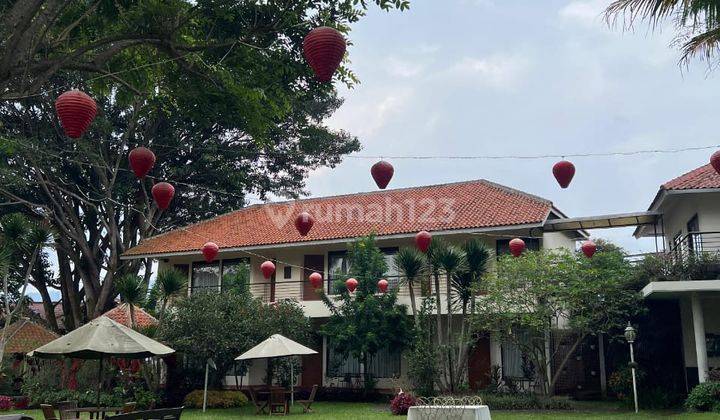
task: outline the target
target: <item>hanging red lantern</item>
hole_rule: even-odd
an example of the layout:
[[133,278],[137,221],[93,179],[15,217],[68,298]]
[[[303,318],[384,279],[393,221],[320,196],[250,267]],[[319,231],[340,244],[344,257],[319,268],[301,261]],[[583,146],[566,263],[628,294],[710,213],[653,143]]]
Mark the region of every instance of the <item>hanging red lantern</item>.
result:
[[150,149],[143,147],[137,147],[130,152],[128,157],[131,169],[135,174],[137,178],[142,178],[147,175],[154,165],[156,160],[154,153]]
[[162,210],[164,210],[168,208],[172,199],[173,199],[175,192],[174,187],[170,184],[166,182],[161,182],[154,185],[151,191],[151,193],[158,207]]
[[60,95],[55,102],[55,109],[63,129],[68,137],[75,138],[80,138],[87,129],[95,117],[97,112],[97,107],[95,102],[90,96],[79,90],[70,90]]
[[304,54],[317,79],[321,82],[329,82],[342,60],[344,56],[346,48],[346,43],[345,39],[341,33],[333,28],[323,26],[315,28],[306,35],[303,42],[303,48]]
[[426,253],[431,243],[432,238],[430,233],[426,231],[419,231],[415,236],[415,243],[417,247],[421,252]]
[[382,279],[378,281],[378,287],[381,292],[382,293],[386,293],[389,284],[387,280],[383,279]]
[[350,279],[346,280],[346,287],[349,292],[352,293],[355,291],[358,285],[358,281],[357,280],[353,278],[348,278]]
[[388,162],[381,160],[373,165],[371,168],[371,174],[378,187],[381,189],[385,189],[389,183],[392,178],[394,173],[394,169],[392,165]]
[[317,272],[313,272],[309,277],[309,280],[311,284],[314,289],[318,289],[322,288],[323,279],[321,274]]
[[525,248],[525,243],[522,239],[518,238],[514,238],[509,242],[509,246],[511,254],[515,257],[517,257],[521,255]]
[[589,258],[592,258],[595,253],[597,249],[596,245],[593,241],[589,240],[582,243],[581,249],[585,256]]
[[561,187],[562,188],[567,188],[572,180],[575,174],[575,166],[571,162],[564,160],[558,162],[553,166],[552,171],[554,176]]
[[314,225],[315,220],[313,216],[306,212],[302,212],[295,218],[295,226],[301,236],[306,236]]
[[274,273],[276,268],[273,262],[269,261],[266,261],[262,263],[260,267],[262,272],[265,279],[270,279],[270,278],[273,274]]
[[713,167],[718,174],[720,174],[720,150],[713,153],[713,154],[710,159],[710,162]]
[[218,255],[219,249],[218,245],[213,242],[207,242],[201,247],[201,251],[204,256],[205,260],[209,263],[213,261],[216,257]]

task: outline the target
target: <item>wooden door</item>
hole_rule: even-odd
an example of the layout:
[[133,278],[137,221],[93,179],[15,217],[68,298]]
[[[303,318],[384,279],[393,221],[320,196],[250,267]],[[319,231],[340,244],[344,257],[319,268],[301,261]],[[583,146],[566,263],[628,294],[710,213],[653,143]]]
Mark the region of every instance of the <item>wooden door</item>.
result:
[[[302,370],[301,387],[304,389],[310,390],[314,384],[323,387],[323,351],[322,336],[315,334],[309,347],[318,352],[317,354],[307,355],[302,356]],[[317,330],[320,325],[320,320],[315,319],[313,323],[314,330]]]
[[481,338],[476,343],[471,350],[468,359],[468,378],[470,389],[475,391],[483,388],[487,386],[489,382],[490,371],[491,367],[490,360],[490,344],[488,338]]
[[309,275],[316,271],[322,274],[325,279],[324,270],[324,255],[304,255],[304,262],[303,266],[305,267],[303,275],[303,300],[320,300],[319,296],[315,291],[309,281]]

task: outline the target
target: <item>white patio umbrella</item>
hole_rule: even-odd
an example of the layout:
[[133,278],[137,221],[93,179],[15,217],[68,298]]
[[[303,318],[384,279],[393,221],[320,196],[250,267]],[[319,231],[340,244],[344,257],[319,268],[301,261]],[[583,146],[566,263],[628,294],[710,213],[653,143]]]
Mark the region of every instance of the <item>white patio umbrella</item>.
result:
[[[245,360],[282,357],[301,355],[317,354],[317,352],[311,349],[285,337],[279,334],[275,334],[236,358],[235,360]],[[291,401],[294,405],[294,373],[291,367]]]
[[155,356],[168,356],[176,351],[121,324],[105,316],[102,316],[91,321],[77,329],[46,344],[28,353],[29,357],[50,358],[71,358],[99,360],[98,387],[98,405],[100,390],[103,360],[108,357],[116,357],[130,359],[142,359]]

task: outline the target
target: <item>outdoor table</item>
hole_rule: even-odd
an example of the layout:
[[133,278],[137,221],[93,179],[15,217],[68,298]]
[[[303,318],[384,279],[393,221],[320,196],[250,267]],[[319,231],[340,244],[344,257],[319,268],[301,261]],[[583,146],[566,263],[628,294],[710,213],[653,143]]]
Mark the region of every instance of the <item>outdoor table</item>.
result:
[[61,419],[77,419],[81,418],[81,413],[88,413],[90,419],[104,419],[108,413],[113,415],[121,413],[123,409],[122,407],[83,407],[81,408],[74,408],[61,410],[60,415]]
[[489,408],[487,405],[448,406],[413,406],[408,409],[407,420],[417,420],[443,418],[449,418],[467,420],[491,420]]

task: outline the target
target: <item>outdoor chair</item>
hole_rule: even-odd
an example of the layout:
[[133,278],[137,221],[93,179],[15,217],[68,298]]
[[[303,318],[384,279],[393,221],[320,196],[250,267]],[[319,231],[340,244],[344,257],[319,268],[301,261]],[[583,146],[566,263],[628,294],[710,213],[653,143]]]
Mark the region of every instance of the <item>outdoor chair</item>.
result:
[[287,402],[286,393],[284,389],[276,389],[274,388],[270,390],[269,409],[269,415],[287,415],[289,411],[288,403]]
[[75,401],[60,401],[55,406],[59,413],[59,420],[68,420],[79,419],[79,413],[69,414],[64,414],[64,410],[75,409],[78,407],[78,403]]
[[137,404],[136,402],[127,402],[129,403],[125,403],[122,408],[121,414],[126,414],[135,411]]
[[250,399],[256,410],[255,414],[257,415],[263,413],[269,402],[266,400],[263,401],[259,400],[255,389],[253,386],[248,386],[248,392]]
[[105,417],[106,420],[176,420],[180,419],[182,411],[184,407],[179,408],[161,409],[138,411]]
[[311,413],[313,412],[311,408],[310,407],[314,401],[318,387],[317,383],[313,386],[309,396],[308,399],[304,400],[297,400],[295,401],[303,406],[303,413]]
[[40,406],[45,420],[59,420],[58,416],[57,415],[53,406],[48,404],[41,404]]

